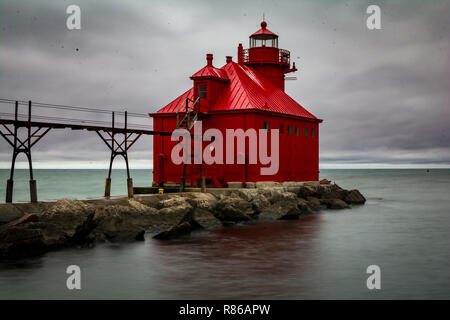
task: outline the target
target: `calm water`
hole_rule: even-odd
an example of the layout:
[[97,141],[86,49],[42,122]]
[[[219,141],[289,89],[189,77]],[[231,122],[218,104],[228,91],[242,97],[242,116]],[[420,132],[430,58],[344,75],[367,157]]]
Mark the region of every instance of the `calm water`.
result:
[[[62,169],[58,170],[42,169],[33,170],[34,178],[37,182],[38,200],[44,200],[66,198],[75,198],[73,199],[100,197],[104,195],[105,184],[105,180],[108,174],[108,170],[91,169],[83,170],[78,170]],[[29,186],[29,175],[28,170],[22,169],[17,169],[14,175],[14,188],[13,201],[30,201]],[[125,169],[115,169],[112,174],[111,191],[111,195],[127,195],[127,177]],[[129,170],[135,186],[151,186],[152,180],[152,170]],[[0,169],[0,202],[5,202],[6,186],[6,182],[9,177],[9,169]]]
[[[299,221],[265,223],[200,232],[186,239],[169,242],[161,242],[148,238],[145,242],[117,245],[104,245],[89,249],[73,249],[49,253],[41,257],[0,264],[0,298],[60,298],[75,299],[79,298],[194,299],[331,299],[374,299],[387,298],[402,299],[435,298],[450,299],[450,196],[450,170],[432,170],[428,173],[423,170],[322,170],[321,175],[335,181],[343,187],[360,189],[368,198],[366,205],[343,211],[330,211],[303,217]],[[50,171],[37,173],[41,197],[77,196],[82,197],[102,195],[104,173],[93,171],[67,171],[65,175],[60,172]],[[80,265],[82,272],[82,289],[78,291],[66,290],[66,267],[72,264]],[[369,291],[366,287],[366,267],[373,264],[381,267],[381,290]],[[148,184],[150,172],[142,171],[133,175],[138,184]],[[44,176],[60,183],[59,187],[44,181]],[[125,193],[117,185],[116,192]]]

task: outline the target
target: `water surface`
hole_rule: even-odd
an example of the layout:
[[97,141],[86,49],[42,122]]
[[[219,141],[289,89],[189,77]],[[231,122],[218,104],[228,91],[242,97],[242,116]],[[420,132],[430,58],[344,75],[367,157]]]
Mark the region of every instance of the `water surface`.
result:
[[[382,299],[450,299],[450,293],[450,202],[448,194],[450,187],[450,170],[322,170],[321,176],[329,178],[345,188],[358,188],[368,199],[366,205],[347,210],[329,211],[302,217],[297,221],[271,222],[199,232],[188,238],[167,242],[154,240],[149,237],[144,242],[116,245],[101,245],[91,249],[71,249],[49,253],[41,257],[0,263],[0,298],[67,299],[89,298],[178,299]],[[66,267],[72,264],[80,265],[82,272],[82,289],[69,291],[66,287]],[[366,286],[366,267],[374,264],[381,267],[381,290],[369,291]],[[80,174],[74,172],[70,182],[77,186]],[[91,180],[83,177],[83,185]]]

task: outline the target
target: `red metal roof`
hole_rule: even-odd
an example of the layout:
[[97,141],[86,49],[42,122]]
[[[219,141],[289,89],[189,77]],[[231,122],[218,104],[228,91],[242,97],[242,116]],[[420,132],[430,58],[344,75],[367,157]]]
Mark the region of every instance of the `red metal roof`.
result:
[[200,70],[193,75],[192,74],[191,79],[198,78],[217,78],[222,80],[227,81],[229,80],[227,75],[225,71],[221,69],[216,68],[212,66],[206,66]]
[[[318,120],[318,119],[280,89],[272,84],[269,80],[265,79],[259,72],[248,66],[237,64],[239,63],[231,62],[219,69],[215,68],[213,69],[220,70],[221,78],[225,77],[230,80],[214,105],[210,106],[209,111],[227,111],[250,110],[258,110],[303,117]],[[193,87],[186,92],[157,112],[158,114],[165,113],[172,113],[176,112],[186,97],[193,99]]]
[[261,29],[260,29],[251,35],[250,37],[261,35],[271,35],[277,37],[278,37],[278,35],[272,32],[268,29],[266,28],[267,24],[264,20],[262,23],[261,21]]

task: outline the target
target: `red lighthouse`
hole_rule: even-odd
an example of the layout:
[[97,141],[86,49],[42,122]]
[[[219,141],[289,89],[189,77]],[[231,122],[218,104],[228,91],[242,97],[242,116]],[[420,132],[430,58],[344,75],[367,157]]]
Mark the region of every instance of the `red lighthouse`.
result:
[[[245,186],[248,182],[271,181],[318,181],[318,152],[319,131],[318,124],[322,121],[309,112],[284,92],[285,73],[297,71],[294,63],[291,67],[289,51],[278,48],[278,35],[267,29],[267,23],[263,21],[260,29],[249,37],[250,44],[248,49],[244,49],[241,43],[238,47],[238,62],[233,62],[231,57],[227,57],[224,66],[220,68],[213,67],[213,54],[206,55],[207,65],[189,78],[193,81],[193,87],[154,114],[150,114],[154,119],[154,130],[170,132],[178,128],[185,129],[193,133],[197,123],[201,121],[201,135],[214,129],[225,136],[231,131],[248,133],[252,130],[259,132],[266,132],[269,137],[269,151],[276,149],[278,161],[277,170],[269,174],[261,174],[263,168],[267,167],[267,162],[256,160],[251,153],[261,144],[252,142],[250,134],[246,134],[240,145],[238,140],[223,139],[224,152],[232,151],[235,161],[218,161],[208,164],[203,161],[197,162],[191,161],[187,164],[176,163],[172,158],[172,151],[180,143],[167,136],[155,136],[153,151],[153,177],[155,185],[162,186],[184,183],[197,187],[204,181],[208,187],[222,187],[233,182]],[[278,141],[274,141],[271,133],[275,129],[279,131]],[[278,148],[271,148],[273,143],[278,144]],[[216,156],[221,151],[213,150]],[[228,155],[222,155],[228,160]]]

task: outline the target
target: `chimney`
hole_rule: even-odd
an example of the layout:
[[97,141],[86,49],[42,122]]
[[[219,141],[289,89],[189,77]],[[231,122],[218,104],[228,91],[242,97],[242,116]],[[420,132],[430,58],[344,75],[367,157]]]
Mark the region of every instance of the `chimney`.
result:
[[238,62],[239,64],[243,64],[244,60],[244,50],[242,44],[243,43],[239,43],[238,50]]
[[213,54],[207,54],[206,57],[207,62],[207,66],[211,67],[213,66],[212,64],[213,58]]
[[226,63],[228,63],[232,62],[232,56],[226,56]]

